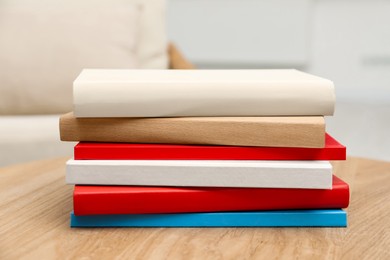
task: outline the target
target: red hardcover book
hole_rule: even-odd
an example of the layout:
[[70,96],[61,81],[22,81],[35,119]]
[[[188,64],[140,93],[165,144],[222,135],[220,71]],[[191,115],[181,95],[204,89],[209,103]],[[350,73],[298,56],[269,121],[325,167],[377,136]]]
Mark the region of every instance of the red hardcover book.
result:
[[333,190],[310,189],[248,188],[186,188],[154,187],[126,186],[75,186],[74,193],[74,215],[124,214],[174,213],[197,212],[245,211],[256,210],[307,209],[346,208],[349,203],[349,185],[335,176],[333,176]]
[[192,145],[151,144],[121,143],[105,143],[81,142],[74,147],[74,156],[75,160],[346,160],[346,147],[341,144],[334,139],[330,135],[326,134],[326,143],[324,148],[302,148],[268,147],[252,147],[230,146]]

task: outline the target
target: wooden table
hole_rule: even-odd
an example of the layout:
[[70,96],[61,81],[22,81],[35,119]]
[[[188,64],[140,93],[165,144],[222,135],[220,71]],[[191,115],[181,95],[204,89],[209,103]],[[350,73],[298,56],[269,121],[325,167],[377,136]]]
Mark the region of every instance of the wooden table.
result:
[[72,186],[65,185],[65,158],[51,160],[34,162],[0,169],[0,259],[54,259],[82,257],[108,259],[115,257],[131,259],[138,258],[222,259],[275,258],[293,258],[362,259],[390,259],[390,163],[350,157],[346,162],[334,162],[335,173],[351,185],[351,203],[348,210],[349,228],[218,228],[196,229],[136,228],[107,228],[73,229],[69,228],[69,214],[72,209]]

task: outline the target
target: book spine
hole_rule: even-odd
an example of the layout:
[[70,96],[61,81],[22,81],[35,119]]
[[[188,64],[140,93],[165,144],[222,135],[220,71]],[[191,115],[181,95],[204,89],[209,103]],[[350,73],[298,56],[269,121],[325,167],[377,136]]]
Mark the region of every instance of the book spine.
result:
[[346,212],[340,209],[324,209],[322,210],[303,210],[281,211],[265,211],[243,212],[196,213],[180,214],[166,214],[130,215],[103,215],[77,216],[71,213],[71,227],[347,227],[347,216]]
[[346,160],[346,148],[334,140],[335,144],[331,144],[329,141],[331,137],[328,134],[326,138],[328,140],[324,148],[306,148],[284,147],[251,147],[229,146],[185,145],[147,144],[121,143],[99,143],[95,142],[91,143],[85,142],[81,142],[74,147],[74,159],[77,160]]
[[66,180],[68,184],[118,185],[164,186],[242,187],[290,188],[323,189],[332,189],[332,167],[330,163],[325,161],[216,161],[160,161],[142,160],[138,161],[134,160],[119,161],[79,160],[68,160],[67,165]]
[[183,213],[192,212],[209,212],[232,211],[299,209],[344,208],[348,207],[349,201],[349,186],[345,183],[335,184],[331,190],[305,189],[270,189],[264,188],[260,189],[238,188],[180,188],[158,187],[125,187],[103,186],[94,187],[90,186],[75,186],[74,193],[74,209],[75,215],[127,214]]
[[186,144],[249,146],[297,147],[302,147],[323,148],[325,144],[325,122],[323,117],[260,118],[151,118],[147,119],[113,118],[75,118],[71,113],[65,115],[60,118],[60,130],[61,140],[66,141],[118,142]]
[[[192,77],[186,78],[173,71],[166,72],[152,71],[141,76],[139,72],[129,72],[115,79],[116,71],[104,71],[104,77],[94,75],[89,77],[85,75],[75,80],[73,85],[74,91],[74,109],[76,117],[158,117],[235,116],[304,116],[333,115],[335,100],[333,82],[323,79],[314,80],[309,77],[288,78],[283,72],[269,79],[262,79],[253,75],[238,74],[231,80],[227,79],[229,71],[224,74],[219,73],[217,77],[208,78],[205,73],[213,75],[212,71],[207,72],[197,71]],[[170,73],[169,77],[164,77],[157,80],[149,80],[162,73]],[[230,71],[232,75],[238,71]],[[295,74],[304,75],[303,73],[297,72]]]

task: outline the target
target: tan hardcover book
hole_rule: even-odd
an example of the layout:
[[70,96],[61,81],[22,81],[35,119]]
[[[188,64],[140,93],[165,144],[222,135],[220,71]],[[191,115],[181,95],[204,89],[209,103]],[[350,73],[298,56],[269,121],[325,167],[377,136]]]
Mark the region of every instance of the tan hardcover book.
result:
[[190,117],[168,118],[75,118],[72,112],[60,117],[60,135],[62,141],[120,142],[141,143],[193,144],[218,145],[251,146],[290,147],[301,147],[322,148],[325,144],[325,122],[323,116],[303,117]]

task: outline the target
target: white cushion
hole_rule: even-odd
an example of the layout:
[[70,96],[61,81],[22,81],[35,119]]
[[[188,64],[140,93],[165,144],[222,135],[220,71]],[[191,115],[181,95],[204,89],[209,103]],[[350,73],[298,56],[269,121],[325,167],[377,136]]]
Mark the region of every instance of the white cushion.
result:
[[121,1],[111,6],[107,1],[95,1],[91,0],[83,1],[72,0],[68,2],[64,1],[45,1],[7,0],[1,2],[0,13],[0,72],[0,79],[1,85],[0,108],[1,114],[27,114],[64,112],[72,109],[72,97],[71,86],[74,79],[83,67],[103,67],[136,68],[136,38],[140,11],[136,5]]
[[164,0],[67,0],[5,0],[0,2],[0,114],[31,114],[64,113],[72,110],[72,83],[83,68],[167,68],[166,40],[164,26]]
[[134,0],[143,3],[143,10],[140,21],[140,28],[138,46],[139,68],[146,69],[164,69],[168,68],[169,59],[167,52],[167,46],[166,21],[166,0]]
[[141,20],[138,45],[138,52],[139,68],[144,69],[167,69],[169,61],[167,52],[168,42],[165,25],[166,25],[165,16],[166,0],[132,0],[137,1],[143,4],[143,11],[141,15]]

